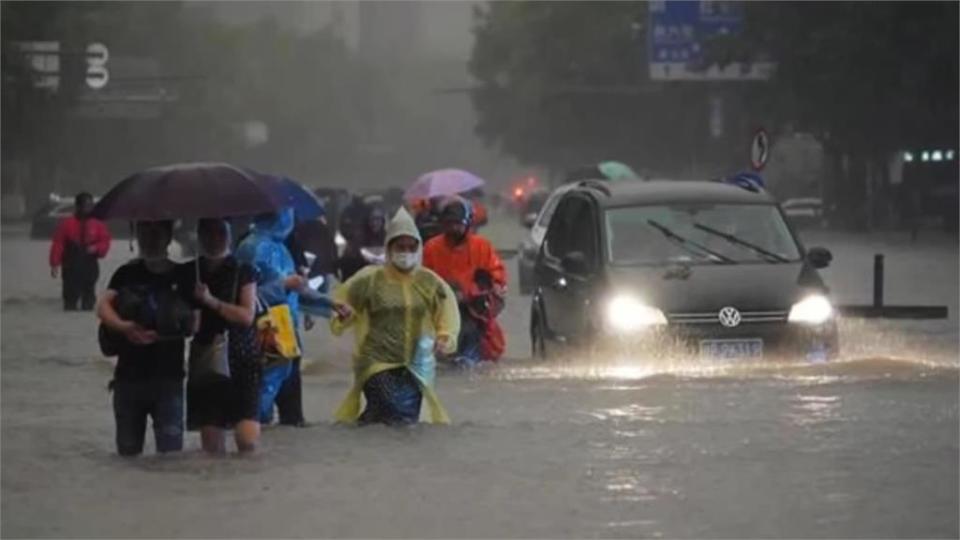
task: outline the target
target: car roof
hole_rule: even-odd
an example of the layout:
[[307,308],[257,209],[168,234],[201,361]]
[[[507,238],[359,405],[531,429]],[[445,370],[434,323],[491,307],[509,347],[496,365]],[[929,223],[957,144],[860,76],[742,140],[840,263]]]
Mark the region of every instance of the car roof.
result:
[[603,193],[597,198],[602,207],[615,207],[665,203],[716,203],[739,204],[772,204],[777,201],[765,191],[754,192],[738,186],[714,181],[699,181],[655,179],[656,180],[614,182],[601,180],[576,183],[581,188],[589,189]]
[[781,203],[783,207],[793,206],[800,205],[822,205],[823,203],[822,198],[810,197],[802,197],[800,198],[794,198],[785,200]]

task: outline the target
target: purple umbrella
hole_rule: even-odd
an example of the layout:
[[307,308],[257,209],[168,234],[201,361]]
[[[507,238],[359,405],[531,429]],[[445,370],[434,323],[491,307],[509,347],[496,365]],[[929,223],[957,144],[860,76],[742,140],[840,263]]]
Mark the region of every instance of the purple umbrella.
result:
[[100,199],[93,211],[94,216],[104,219],[142,220],[146,221],[253,215],[280,210],[284,202],[276,180],[254,172],[223,163],[186,163],[148,169],[134,174],[119,183]]
[[470,191],[484,186],[484,180],[466,171],[458,169],[443,169],[424,174],[405,192],[405,199],[409,200],[422,199],[427,199],[440,196],[451,196]]

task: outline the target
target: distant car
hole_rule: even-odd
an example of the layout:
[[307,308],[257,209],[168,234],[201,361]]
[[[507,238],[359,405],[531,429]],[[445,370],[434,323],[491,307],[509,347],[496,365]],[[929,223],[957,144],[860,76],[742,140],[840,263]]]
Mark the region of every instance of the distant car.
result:
[[[30,235],[32,239],[46,240],[52,238],[58,224],[63,219],[74,214],[74,204],[73,199],[51,197],[45,205],[35,212],[31,220]],[[112,237],[116,239],[126,239],[131,237],[130,222],[111,220],[106,220],[107,225]]]
[[529,199],[533,194],[548,191],[542,187],[540,182],[536,176],[529,176],[512,184],[509,189],[499,194],[502,201],[506,201],[511,209],[520,212],[524,209]]
[[794,198],[785,200],[781,203],[781,207],[790,224],[798,228],[822,227],[824,218],[824,210],[822,198],[809,197],[807,198]]
[[51,239],[59,222],[74,213],[74,205],[72,201],[50,201],[34,214],[31,222],[30,237],[34,239]]
[[716,182],[664,181],[617,183],[586,181],[565,189],[551,216],[535,265],[530,330],[534,356],[548,357],[557,346],[609,346],[633,356],[666,352],[726,360],[784,357],[823,362],[835,356],[838,348],[837,328],[829,292],[816,269],[828,266],[832,256],[824,248],[805,249],[799,242],[776,201],[766,192]]
[[552,215],[562,195],[576,184],[567,184],[556,189],[548,194],[535,215],[531,217],[531,213],[523,214],[523,224],[529,229],[529,233],[525,236],[518,249],[518,277],[520,293],[525,296],[533,293],[533,275],[534,267],[540,248],[541,243]]

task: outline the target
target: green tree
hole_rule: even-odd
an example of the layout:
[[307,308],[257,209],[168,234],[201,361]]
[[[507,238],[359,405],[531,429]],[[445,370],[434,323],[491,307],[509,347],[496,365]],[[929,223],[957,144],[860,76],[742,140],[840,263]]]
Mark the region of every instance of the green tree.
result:
[[[756,50],[773,57],[778,65],[774,78],[750,99],[761,117],[769,118],[776,126],[788,125],[815,135],[825,146],[834,165],[832,191],[841,214],[857,214],[865,222],[881,217],[883,206],[893,198],[885,173],[889,157],[896,151],[948,144],[956,148],[959,92],[958,79],[958,4],[954,2],[892,2],[870,3],[848,2],[745,2],[746,28],[742,35],[721,39],[707,46],[717,63],[750,56]],[[843,172],[839,169],[840,157],[845,155],[852,165]],[[869,208],[862,206],[868,194],[872,194]]]
[[[525,163],[542,165],[561,170],[572,165],[609,159],[623,160],[636,167],[665,174],[718,174],[744,166],[744,151],[752,120],[736,112],[741,108],[737,93],[719,85],[692,83],[652,83],[648,80],[646,40],[647,3],[620,2],[493,2],[475,12],[475,43],[469,68],[478,85],[472,96],[479,117],[477,132],[488,145],[496,146]],[[725,136],[711,141],[709,136],[707,100],[710,95],[724,96],[727,107]]]

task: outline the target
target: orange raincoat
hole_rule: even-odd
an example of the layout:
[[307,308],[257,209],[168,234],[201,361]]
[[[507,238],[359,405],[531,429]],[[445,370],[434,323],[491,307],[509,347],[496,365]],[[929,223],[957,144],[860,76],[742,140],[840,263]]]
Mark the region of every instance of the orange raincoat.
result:
[[502,262],[491,242],[485,238],[469,232],[462,243],[453,247],[443,234],[433,238],[424,245],[423,265],[432,270],[449,283],[456,286],[466,295],[474,295],[480,292],[474,282],[474,273],[481,268],[490,273],[495,284],[501,287],[506,287],[506,271]]
[[[432,270],[448,283],[460,291],[465,300],[491,292],[482,291],[475,282],[474,275],[477,270],[486,270],[491,276],[495,287],[499,289],[498,294],[503,295],[507,284],[505,267],[492,243],[482,236],[469,232],[462,243],[453,246],[444,235],[435,236],[425,244],[423,254],[423,266]],[[486,322],[486,330],[483,341],[484,356],[490,360],[497,360],[504,351],[505,343],[503,331],[492,315]]]

